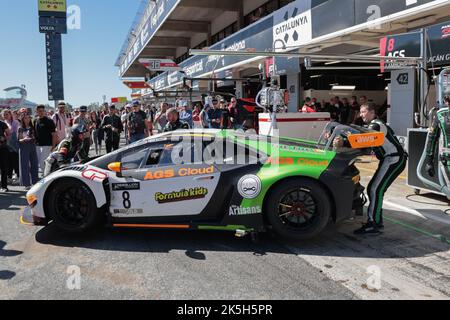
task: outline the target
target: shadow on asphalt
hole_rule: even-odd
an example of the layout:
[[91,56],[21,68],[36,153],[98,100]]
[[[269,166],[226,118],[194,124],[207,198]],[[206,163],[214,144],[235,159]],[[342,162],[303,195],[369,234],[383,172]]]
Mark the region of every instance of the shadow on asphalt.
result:
[[[16,211],[21,209],[16,207],[20,206],[27,206],[27,203],[25,198],[23,197],[27,194],[26,193],[21,191],[11,191],[7,193],[1,193],[0,196],[0,210],[7,210]],[[10,208],[11,204],[12,205],[16,206],[14,208]]]
[[174,250],[184,250],[187,257],[197,260],[204,260],[207,258],[201,251],[236,252],[248,252],[258,255],[264,255],[268,253],[278,253],[289,254],[289,249],[279,245],[269,234],[262,234],[258,243],[253,243],[249,237],[241,238],[236,238],[232,232],[221,232],[169,230],[120,229],[113,229],[107,228],[98,230],[94,233],[79,235],[69,235],[58,229],[52,224],[40,229],[36,234],[36,241],[41,244],[65,247],[84,248],[98,250],[125,252],[146,252],[167,253]]
[[243,238],[236,238],[232,232],[180,231],[129,229],[103,229],[88,235],[68,235],[61,231],[51,224],[37,232],[36,241],[42,244],[66,247],[83,248],[106,251],[129,252],[146,252],[167,253],[173,250],[183,250],[188,257],[197,260],[206,260],[205,256],[202,252],[212,251],[219,252],[248,252],[257,255],[264,255],[268,253],[295,254],[323,256],[374,258],[381,258],[386,259],[402,257],[408,258],[421,257],[440,252],[445,252],[449,250],[449,244],[434,238],[421,234],[414,230],[386,221],[384,233],[379,236],[353,236],[353,231],[360,227],[361,219],[353,221],[348,221],[337,226],[330,224],[324,232],[317,238],[306,241],[286,241],[267,233],[261,234],[259,243],[253,243],[249,237]]
[[[3,241],[0,240],[0,257],[14,257],[22,254],[24,252],[13,250],[6,250],[2,249],[6,246],[7,243]],[[9,280],[15,277],[16,273],[11,271],[5,270],[0,270],[0,280]]]

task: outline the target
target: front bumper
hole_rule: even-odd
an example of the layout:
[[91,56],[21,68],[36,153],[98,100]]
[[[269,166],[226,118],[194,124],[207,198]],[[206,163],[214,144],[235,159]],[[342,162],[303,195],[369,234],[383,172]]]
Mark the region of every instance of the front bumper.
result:
[[20,222],[25,225],[40,226],[45,226],[49,223],[48,222],[45,218],[42,218],[34,214],[33,209],[30,207],[26,207],[23,211],[21,216],[20,218]]

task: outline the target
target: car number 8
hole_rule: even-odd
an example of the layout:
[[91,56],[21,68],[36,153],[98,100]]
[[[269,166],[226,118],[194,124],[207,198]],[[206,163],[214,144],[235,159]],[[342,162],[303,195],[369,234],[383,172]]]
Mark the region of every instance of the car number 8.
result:
[[123,195],[123,205],[125,209],[130,209],[131,207],[130,195],[129,192],[124,192]]

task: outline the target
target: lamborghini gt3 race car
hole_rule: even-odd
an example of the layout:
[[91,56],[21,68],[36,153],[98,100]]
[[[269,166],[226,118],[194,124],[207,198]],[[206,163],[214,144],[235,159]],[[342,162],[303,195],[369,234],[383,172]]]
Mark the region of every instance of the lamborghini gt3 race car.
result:
[[[73,233],[84,232],[103,225],[121,228],[184,229],[203,230],[233,230],[237,235],[254,234],[271,229],[281,236],[293,239],[306,239],[318,235],[331,220],[337,223],[350,217],[353,210],[361,210],[364,203],[363,189],[359,183],[359,172],[354,165],[358,157],[372,148],[383,144],[384,135],[366,131],[362,127],[340,127],[324,133],[319,143],[288,138],[268,137],[233,131],[205,130],[181,131],[158,135],[131,145],[82,165],[72,165],[51,174],[32,188],[26,195],[30,208],[22,217],[22,222],[43,225],[52,222],[62,230]],[[346,137],[349,146],[336,150],[333,146],[333,139],[339,135]]]

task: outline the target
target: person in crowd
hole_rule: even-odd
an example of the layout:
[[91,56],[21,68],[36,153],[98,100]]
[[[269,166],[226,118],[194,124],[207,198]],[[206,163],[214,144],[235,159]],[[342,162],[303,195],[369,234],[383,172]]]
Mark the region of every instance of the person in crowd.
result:
[[81,109],[77,108],[75,109],[74,109],[72,117],[71,116],[70,126],[71,128],[74,124],[74,120],[80,116],[80,110]]
[[36,135],[30,114],[24,114],[21,119],[21,124],[19,128],[17,133],[19,144],[20,173],[21,186],[25,187],[25,190],[28,191],[32,185],[36,184],[39,180],[38,175],[38,157],[36,147]]
[[155,113],[153,109],[149,104],[146,108],[147,119],[147,123],[148,131],[149,136],[153,136],[154,126],[153,124],[155,119]]
[[346,125],[350,123],[351,109],[350,103],[349,102],[347,98],[343,98],[342,101],[341,105],[340,103],[339,121],[341,124]]
[[312,103],[312,102],[311,98],[307,97],[305,100],[304,106],[303,106],[299,112],[306,113],[313,113],[317,111],[311,107]]
[[186,101],[182,101],[180,105],[180,110],[179,114],[180,118],[180,121],[187,123],[191,129],[194,125],[193,118],[193,112],[189,105],[190,104]]
[[237,104],[237,99],[234,97],[232,97],[229,105],[228,108],[230,114],[231,128],[235,129],[235,130],[240,128],[240,124],[238,123],[239,115],[239,110]]
[[128,127],[130,144],[144,139],[144,138],[149,135],[145,133],[149,131],[149,127],[147,118],[147,114],[141,110],[141,104],[136,100],[133,104],[133,111],[129,114],[128,119]]
[[121,115],[121,119],[122,125],[124,129],[126,143],[128,146],[129,142],[128,123],[128,117],[131,111],[132,106],[131,104],[127,104],[124,109]]
[[222,112],[221,129],[225,130],[233,128],[232,127],[232,115],[230,111],[229,106],[226,101],[225,99],[221,99],[219,105],[220,108]]
[[[0,166],[1,180],[0,193],[4,193],[9,192],[8,187],[8,179],[9,163],[8,159],[9,153],[7,143],[9,138],[11,134],[10,130],[7,124],[2,120],[0,120]],[[3,119],[3,115],[2,116]]]
[[160,128],[161,132],[164,129],[167,123],[167,119],[166,114],[169,107],[167,103],[161,103],[159,112],[157,113],[155,118],[154,123],[157,123]]
[[115,105],[111,105],[108,113],[103,119],[101,126],[102,130],[105,132],[106,136],[105,145],[106,143],[106,152],[109,153],[114,150],[114,151],[119,149],[120,141],[120,136],[124,128],[121,119],[117,114],[117,111]]
[[39,166],[42,172],[44,171],[45,167],[45,161],[49,156],[51,151],[56,147],[58,140],[56,133],[56,127],[53,121],[46,116],[45,107],[44,105],[38,105],[36,109],[37,113],[37,118],[34,125],[35,129],[36,137],[36,144],[37,152],[38,156]]
[[210,109],[211,109],[209,104],[206,104],[204,108],[200,113],[200,119],[202,127],[203,128],[209,128],[209,120],[208,113]]
[[192,112],[193,127],[196,128],[202,128],[201,120],[200,115],[202,111],[201,107],[199,103],[196,103],[194,107],[193,114]]
[[3,113],[4,122],[8,125],[9,130],[11,134],[8,140],[8,152],[9,150],[8,157],[9,167],[8,178],[10,183],[14,183],[18,180],[20,175],[19,168],[19,144],[17,136],[17,131],[20,125],[19,121],[16,120],[12,111],[10,110],[4,110]]
[[166,116],[168,120],[168,122],[165,127],[163,131],[164,132],[172,132],[178,130],[185,130],[190,129],[189,124],[180,120],[178,111],[174,108],[170,108],[166,113]]
[[52,120],[54,121],[56,128],[56,134],[58,139],[58,143],[66,138],[67,133],[67,129],[70,128],[70,117],[66,112],[66,103],[64,102],[59,102],[58,105],[58,111],[53,115]]
[[79,110],[80,110],[80,115],[76,118],[74,120],[74,125],[81,125],[85,128],[84,139],[82,146],[84,155],[85,154],[89,154],[90,150],[91,143],[91,139],[92,131],[94,127],[89,116],[88,115],[88,110],[87,106],[81,106]]
[[89,116],[90,116],[90,121],[92,124],[92,141],[94,145],[95,151],[97,156],[99,156],[101,152],[101,144],[100,137],[101,125],[101,121],[96,112],[92,111]]
[[312,98],[311,101],[311,107],[315,110],[317,111],[315,112],[323,112],[323,108],[321,103],[319,102],[318,102],[317,98]]
[[219,102],[217,98],[213,98],[212,100],[213,108],[208,111],[208,114],[209,128],[214,129],[219,129],[221,128],[222,118],[222,110],[220,109]]

